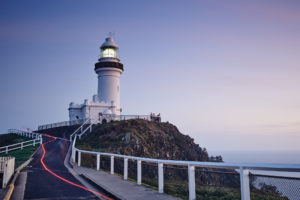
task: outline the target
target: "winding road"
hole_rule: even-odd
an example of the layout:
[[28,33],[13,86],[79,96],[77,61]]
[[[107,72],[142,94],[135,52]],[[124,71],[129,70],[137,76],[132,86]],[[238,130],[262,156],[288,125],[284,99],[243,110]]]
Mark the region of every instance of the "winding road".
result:
[[32,161],[28,167],[24,170],[27,171],[27,178],[24,196],[24,199],[31,200],[61,199],[70,199],[74,200],[89,199],[100,199],[93,194],[96,194],[100,196],[104,199],[110,200],[111,199],[95,191],[85,188],[68,170],[64,165],[64,161],[69,148],[70,143],[65,140],[57,139],[51,136],[43,137],[44,143],[38,151],[34,156]]

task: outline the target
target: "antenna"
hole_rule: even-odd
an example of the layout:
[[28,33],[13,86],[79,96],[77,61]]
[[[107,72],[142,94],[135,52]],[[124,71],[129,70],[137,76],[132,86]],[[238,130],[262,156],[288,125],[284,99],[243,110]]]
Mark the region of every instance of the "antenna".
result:
[[116,32],[112,31],[108,33],[108,37],[116,38],[115,37],[115,33]]

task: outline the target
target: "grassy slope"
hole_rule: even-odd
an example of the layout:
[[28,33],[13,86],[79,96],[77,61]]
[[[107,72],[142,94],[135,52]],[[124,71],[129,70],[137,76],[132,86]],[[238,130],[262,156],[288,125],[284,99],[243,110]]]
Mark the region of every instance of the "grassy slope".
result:
[[[176,126],[169,123],[160,123],[137,119],[132,120],[117,121],[94,127],[92,132],[84,135],[82,140],[78,140],[77,147],[91,150],[102,151],[127,155],[156,158],[164,159],[181,160],[208,161],[212,161],[205,148],[201,148],[198,144],[195,144],[192,138],[179,132]],[[219,157],[219,161],[221,161],[222,157]]]
[[38,131],[35,132],[41,133],[45,133],[49,134],[53,136],[65,138],[69,139],[69,137],[79,126],[80,125],[76,125],[72,126],[65,126],[54,128],[47,129]]
[[17,150],[11,151],[7,154],[4,153],[0,154],[1,157],[12,156],[10,157],[15,157],[15,169],[17,168],[26,161],[30,158],[30,157],[35,151],[39,146],[40,145],[34,145],[36,146],[32,146],[24,147],[23,150],[19,149]]
[[19,143],[25,141],[33,139],[31,138],[25,137],[14,134],[1,134],[0,137],[0,147],[5,146],[12,144]]
[[[30,158],[30,157],[39,146],[39,144],[38,144],[34,147],[32,146],[24,147],[22,151],[21,149],[10,151],[8,154],[2,153],[0,155],[2,157],[10,156],[15,157],[15,169]],[[32,140],[32,138],[29,138],[21,136],[14,134],[2,134],[4,135],[0,135],[0,146],[5,146],[10,144],[19,143],[25,141]]]
[[[209,157],[205,149],[194,143],[193,139],[186,135],[181,134],[174,125],[167,123],[163,123],[151,122],[143,120],[128,120],[124,121],[118,121],[94,127],[92,133],[85,134],[82,140],[78,140],[77,147],[82,149],[138,156],[154,158],[181,160],[212,161],[221,161],[223,157]],[[239,176],[233,175],[213,175],[210,173],[200,173],[196,171],[197,199],[212,200],[240,200]],[[184,199],[188,199],[188,187],[187,180],[183,177],[187,177],[187,170],[165,165],[164,170],[165,193]],[[143,184],[148,187],[155,189],[157,188],[157,166],[149,166],[143,162]],[[267,194],[257,190],[251,192],[252,199],[257,200],[265,200],[278,199],[283,200],[287,199],[271,192]],[[95,168],[95,157],[87,154],[82,154],[82,166]],[[129,162],[129,179],[136,180],[136,163]],[[101,157],[101,169],[109,171],[110,160],[106,157]],[[115,159],[115,170],[116,174],[122,174],[122,160]],[[207,184],[207,181],[212,181],[213,184]]]

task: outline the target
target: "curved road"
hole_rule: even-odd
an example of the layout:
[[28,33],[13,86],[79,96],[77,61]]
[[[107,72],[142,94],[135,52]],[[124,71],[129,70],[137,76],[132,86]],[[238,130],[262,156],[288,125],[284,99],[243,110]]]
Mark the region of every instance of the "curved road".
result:
[[[89,199],[98,199],[94,194],[90,192],[80,188],[74,186],[56,177],[44,169],[40,161],[43,154],[43,150],[41,147],[35,155],[34,158],[30,164],[25,170],[27,171],[27,179],[25,192],[24,199],[36,200],[57,199],[70,199],[74,200]],[[52,138],[44,137],[44,146],[46,153],[44,158],[44,162],[47,167],[56,174],[78,185],[83,185],[78,181],[77,181],[64,165],[64,160],[69,148],[69,142],[62,140],[58,139],[54,140]]]

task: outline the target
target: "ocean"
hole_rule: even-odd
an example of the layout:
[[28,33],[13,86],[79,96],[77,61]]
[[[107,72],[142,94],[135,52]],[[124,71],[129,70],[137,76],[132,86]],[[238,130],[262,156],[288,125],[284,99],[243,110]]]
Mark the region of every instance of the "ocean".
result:
[[[300,164],[300,152],[294,151],[272,151],[274,152],[268,151],[221,151],[223,152],[217,151],[211,151],[209,155],[222,155],[224,162],[237,163],[241,163],[245,164],[250,163],[257,163],[280,164]],[[264,184],[275,186],[277,190],[282,196],[286,196],[291,200],[300,200],[300,173],[296,172],[269,172],[253,170],[250,170],[250,173],[259,174],[270,175],[270,177],[262,176],[253,176],[257,178],[254,182],[254,187],[260,188],[260,184],[266,183]],[[294,178],[289,178],[271,177],[276,176],[292,177]]]
[[211,155],[220,155],[222,156],[224,161],[226,162],[235,163],[263,163],[284,164],[300,164],[300,151],[208,151],[210,156]]

